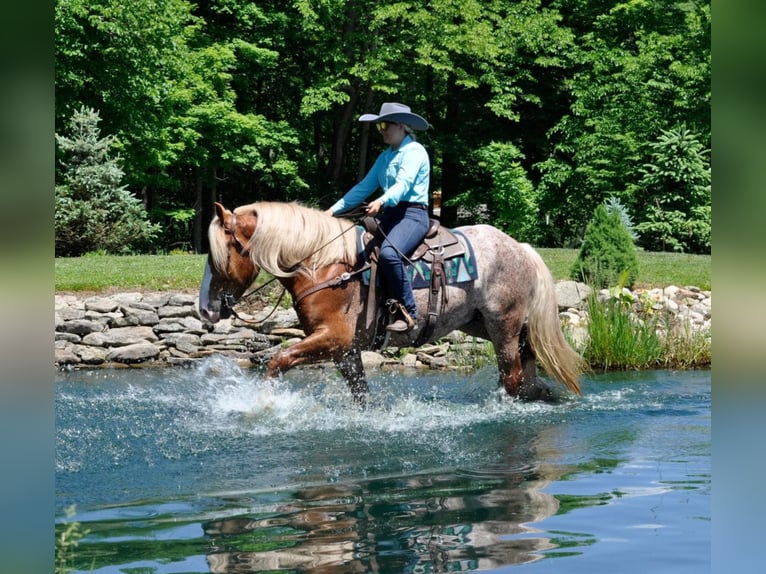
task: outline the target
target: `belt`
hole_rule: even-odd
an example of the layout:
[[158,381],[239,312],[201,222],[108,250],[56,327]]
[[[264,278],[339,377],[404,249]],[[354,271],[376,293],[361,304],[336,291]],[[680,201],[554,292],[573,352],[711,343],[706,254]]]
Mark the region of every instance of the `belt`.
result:
[[398,205],[406,208],[411,207],[413,207],[418,209],[427,210],[428,206],[424,204],[411,202],[399,201]]

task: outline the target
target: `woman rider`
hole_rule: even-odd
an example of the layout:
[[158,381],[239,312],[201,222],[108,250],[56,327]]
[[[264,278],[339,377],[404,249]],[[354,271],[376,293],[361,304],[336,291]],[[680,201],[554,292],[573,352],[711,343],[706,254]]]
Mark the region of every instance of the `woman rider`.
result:
[[371,216],[379,216],[379,224],[384,233],[384,240],[380,248],[379,263],[388,296],[399,301],[399,317],[385,328],[390,331],[407,332],[414,327],[418,317],[411,285],[402,258],[410,255],[425,236],[429,227],[429,216],[428,211],[430,176],[430,161],[426,149],[415,140],[413,130],[428,130],[428,122],[422,117],[411,112],[409,107],[400,103],[388,102],[382,104],[379,115],[365,114],[358,119],[362,122],[374,122],[384,141],[389,147],[381,153],[365,177],[327,210],[327,214],[336,215],[351,210],[360,204],[379,188],[384,193],[368,204],[366,213]]

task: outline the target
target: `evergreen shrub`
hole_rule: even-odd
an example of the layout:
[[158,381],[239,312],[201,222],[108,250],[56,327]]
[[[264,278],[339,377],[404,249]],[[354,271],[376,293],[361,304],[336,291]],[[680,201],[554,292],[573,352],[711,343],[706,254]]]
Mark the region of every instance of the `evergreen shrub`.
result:
[[588,283],[597,288],[604,288],[617,285],[624,287],[632,288],[638,274],[638,259],[635,246],[629,231],[625,226],[617,210],[608,211],[604,204],[599,204],[594,212],[593,218],[587,226],[583,243],[576,259],[570,271],[570,278]]
[[69,125],[70,136],[56,134],[56,139],[62,159],[55,189],[55,256],[78,256],[91,252],[100,252],[114,254],[129,254],[145,252],[151,248],[160,230],[158,225],[151,222],[141,200],[133,195],[121,182],[124,176],[118,157],[112,157],[110,152],[115,140],[112,136],[101,137],[98,125],[100,118],[98,112],[90,108],[82,107],[72,115]]

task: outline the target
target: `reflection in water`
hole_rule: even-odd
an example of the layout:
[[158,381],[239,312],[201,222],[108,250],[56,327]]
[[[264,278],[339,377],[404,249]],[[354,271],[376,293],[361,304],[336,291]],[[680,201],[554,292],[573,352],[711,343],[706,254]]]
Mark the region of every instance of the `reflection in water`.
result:
[[[206,556],[211,573],[228,573],[287,569],[323,573],[360,572],[465,572],[533,561],[542,557],[538,552],[556,547],[547,536],[534,536],[537,531],[526,524],[540,522],[557,513],[559,500],[539,490],[560,476],[560,471],[548,465],[530,466],[532,460],[541,458],[535,447],[513,451],[515,460],[506,460],[489,472],[431,474],[371,480],[349,485],[335,484],[316,486],[295,491],[290,502],[275,507],[273,513],[259,517],[240,516],[211,521],[203,525],[205,534],[211,539],[211,552]],[[555,446],[544,437],[560,431],[548,429],[534,440],[547,457]],[[518,460],[518,452],[525,452],[526,459]],[[503,473],[500,468],[521,469]]]
[[378,480],[352,486],[331,485],[308,488],[295,493],[293,502],[275,508],[275,516],[225,518],[203,524],[204,532],[211,540],[211,551],[207,557],[211,573],[225,573],[287,569],[327,573],[356,572],[463,572],[531,561],[540,556],[532,553],[553,547],[547,538],[512,538],[516,535],[535,532],[524,523],[538,522],[555,513],[558,507],[556,499],[537,490],[537,480],[526,482],[521,474],[505,480],[496,478],[446,475],[428,475],[404,479]]

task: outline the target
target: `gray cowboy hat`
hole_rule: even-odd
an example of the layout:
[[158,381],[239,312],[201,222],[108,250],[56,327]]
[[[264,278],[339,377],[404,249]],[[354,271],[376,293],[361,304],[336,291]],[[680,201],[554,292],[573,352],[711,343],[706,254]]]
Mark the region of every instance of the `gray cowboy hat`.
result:
[[429,126],[428,122],[421,116],[411,112],[410,107],[399,103],[391,102],[387,102],[382,104],[379,115],[369,114],[364,114],[359,119],[360,122],[370,122],[387,121],[406,124],[417,130],[427,130]]

